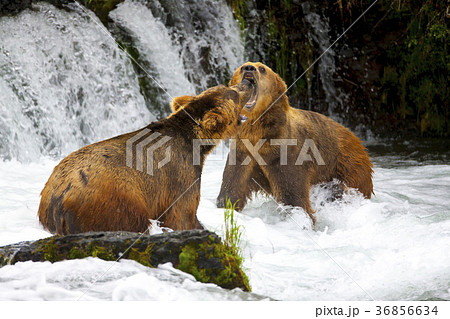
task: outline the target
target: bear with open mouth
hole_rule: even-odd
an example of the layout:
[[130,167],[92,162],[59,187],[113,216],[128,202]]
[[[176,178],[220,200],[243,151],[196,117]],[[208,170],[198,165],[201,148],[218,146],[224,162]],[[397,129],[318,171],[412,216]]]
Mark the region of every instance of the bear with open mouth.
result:
[[[69,155],[56,166],[42,192],[38,214],[41,224],[51,232],[61,235],[92,231],[124,231],[143,232],[147,230],[151,220],[158,220],[163,226],[176,230],[188,230],[202,227],[196,216],[200,198],[200,180],[204,161],[208,153],[213,149],[215,141],[231,137],[236,131],[241,121],[239,116],[242,107],[248,100],[254,88],[247,80],[233,87],[219,86],[211,88],[196,96],[184,96],[175,98],[172,103],[173,113],[167,118],[150,124],[142,129],[83,147]],[[199,147],[196,160],[193,148],[195,141],[214,141]]]
[[357,137],[348,129],[331,119],[318,113],[294,108],[290,106],[286,93],[287,87],[281,77],[264,64],[247,62],[236,70],[228,85],[233,86],[243,81],[252,83],[253,89],[249,99],[242,109],[240,116],[244,122],[233,139],[223,176],[222,186],[217,201],[218,207],[225,207],[227,199],[236,204],[237,210],[242,210],[253,193],[260,192],[273,196],[275,200],[282,204],[302,207],[315,223],[315,216],[310,201],[310,190],[312,185],[330,182],[335,179],[343,183],[338,187],[338,193],[348,188],[357,188],[366,198],[370,198],[373,192],[372,173],[372,164],[365,148]]

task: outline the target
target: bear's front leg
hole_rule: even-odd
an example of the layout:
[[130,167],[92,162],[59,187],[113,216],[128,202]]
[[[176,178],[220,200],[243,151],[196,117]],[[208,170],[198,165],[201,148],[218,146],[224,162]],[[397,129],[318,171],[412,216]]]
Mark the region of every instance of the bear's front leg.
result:
[[223,179],[220,192],[216,202],[218,208],[222,208],[226,207],[227,198],[232,204],[236,204],[235,210],[240,211],[245,207],[247,200],[255,189],[254,185],[251,182],[252,172],[254,169],[256,164],[254,160],[252,160],[247,164],[242,166],[242,157],[247,157],[237,155],[237,160],[234,160],[232,164],[230,164],[231,161],[229,153],[226,165],[223,175]]
[[313,221],[314,225],[316,221],[315,212],[312,208],[310,200],[310,190],[311,186],[308,171],[306,168],[299,168],[296,166],[269,165],[260,167],[266,176],[271,188],[271,192],[277,202],[287,205],[300,207],[303,208]]

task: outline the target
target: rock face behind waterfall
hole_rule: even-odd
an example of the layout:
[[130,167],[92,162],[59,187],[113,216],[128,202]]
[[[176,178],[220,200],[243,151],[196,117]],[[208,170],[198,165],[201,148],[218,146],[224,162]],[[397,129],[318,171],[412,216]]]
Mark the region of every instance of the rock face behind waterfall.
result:
[[[391,138],[403,135],[410,138],[420,136],[448,137],[450,116],[448,81],[447,76],[450,70],[450,64],[447,44],[450,33],[448,22],[448,3],[444,1],[428,1],[416,2],[364,0],[360,1],[284,1],[228,0],[243,31],[248,60],[262,61],[283,77],[288,85],[295,83],[288,93],[292,105],[329,115],[362,133],[369,129],[380,135]],[[320,60],[310,68],[311,64],[321,56]],[[338,40],[330,50],[325,50]]]
[[203,230],[193,230],[191,231],[178,231],[150,236],[127,232],[94,232],[63,236],[55,236],[32,242],[26,242],[0,247],[0,266],[27,261],[47,261],[54,262],[71,259],[77,259],[89,257],[96,257],[104,260],[115,261],[120,258],[134,260],[146,266],[153,267],[170,262],[174,267],[191,274],[199,281],[214,283],[226,289],[240,288],[245,291],[251,291],[247,277],[240,267],[241,259],[230,252],[215,233]]

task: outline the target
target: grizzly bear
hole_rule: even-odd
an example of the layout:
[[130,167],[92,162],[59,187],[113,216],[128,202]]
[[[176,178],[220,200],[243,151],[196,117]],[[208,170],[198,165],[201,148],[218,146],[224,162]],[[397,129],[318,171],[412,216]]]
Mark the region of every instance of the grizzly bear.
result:
[[348,129],[329,118],[318,113],[294,108],[290,106],[286,93],[287,89],[286,85],[279,75],[263,64],[247,62],[237,69],[228,84],[232,86],[244,80],[252,82],[255,86],[252,95],[240,113],[247,118],[234,137],[223,175],[223,181],[217,201],[217,207],[224,207],[227,199],[236,204],[237,209],[241,210],[254,192],[263,192],[283,204],[302,207],[315,223],[315,216],[310,201],[310,189],[312,185],[329,182],[335,179],[343,183],[339,184],[341,196],[346,187],[358,189],[366,198],[370,198],[373,191],[372,176],[372,164],[366,150],[359,139]]
[[[83,147],[69,155],[56,166],[42,192],[38,215],[43,226],[54,234],[63,235],[91,231],[124,231],[143,232],[147,230],[151,220],[158,220],[163,226],[176,230],[184,230],[202,228],[196,216],[200,198],[200,180],[204,161],[207,155],[213,148],[216,141],[232,136],[240,123],[239,112],[250,96],[253,88],[248,81],[234,87],[218,86],[209,89],[197,96],[184,96],[175,98],[172,102],[173,113],[168,117],[136,131]],[[214,141],[198,148],[197,161],[193,143],[200,141]]]

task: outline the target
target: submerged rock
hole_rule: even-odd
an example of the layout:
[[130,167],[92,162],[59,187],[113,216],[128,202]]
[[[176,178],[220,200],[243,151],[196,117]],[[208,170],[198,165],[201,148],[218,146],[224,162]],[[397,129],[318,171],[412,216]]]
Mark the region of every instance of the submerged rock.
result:
[[93,232],[62,236],[55,236],[35,241],[23,242],[6,246],[0,247],[0,266],[9,265],[26,261],[47,261],[54,262],[71,259],[79,259],[89,257],[96,257],[104,260],[115,261],[122,258],[134,260],[148,267],[155,267],[160,264],[171,262],[174,267],[191,274],[200,282],[210,282],[227,289],[240,288],[245,291],[250,291],[248,279],[240,266],[242,262],[241,258],[231,253],[215,233],[204,230],[192,230],[188,231],[178,231],[154,235],[147,235],[129,232]]
[[0,0],[0,16],[7,15],[13,15],[27,8],[31,7],[32,0],[18,0],[14,1],[8,0]]
[[[42,1],[50,3],[59,8],[63,8],[69,4],[75,2],[75,0],[17,0],[13,1],[9,0],[0,0],[0,16],[7,15],[13,15],[17,14],[24,9],[31,8],[32,3],[36,3]],[[125,0],[79,0],[78,2],[82,4],[86,7],[90,9],[99,17],[101,21],[105,23],[107,20],[109,12],[115,8],[119,4]]]

